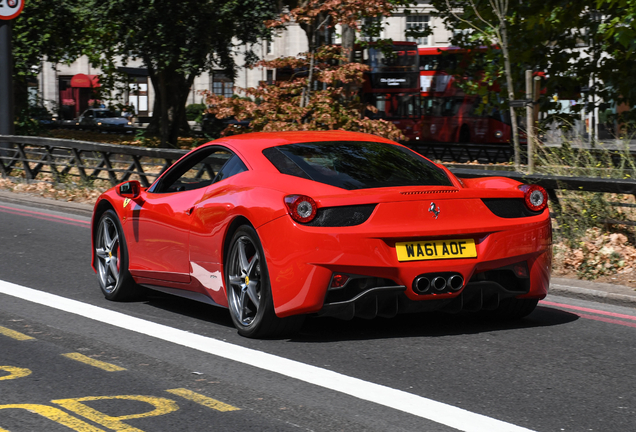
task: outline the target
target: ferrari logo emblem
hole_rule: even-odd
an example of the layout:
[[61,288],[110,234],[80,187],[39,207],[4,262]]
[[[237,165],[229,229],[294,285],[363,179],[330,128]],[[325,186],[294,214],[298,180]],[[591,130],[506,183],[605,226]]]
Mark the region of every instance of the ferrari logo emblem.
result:
[[126,208],[129,203],[130,203],[131,199],[127,198],[124,200],[123,207]]
[[437,219],[439,215],[441,210],[440,209],[434,202],[431,202],[430,206],[428,211],[433,214],[434,218]]

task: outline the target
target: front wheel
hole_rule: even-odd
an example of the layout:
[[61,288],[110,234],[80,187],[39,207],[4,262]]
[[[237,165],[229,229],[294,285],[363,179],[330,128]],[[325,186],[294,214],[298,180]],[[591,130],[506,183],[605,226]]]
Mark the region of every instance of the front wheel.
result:
[[128,270],[128,259],[125,238],[117,214],[112,210],[108,210],[101,216],[97,229],[94,234],[94,241],[97,273],[100,286],[105,297],[110,300],[125,300],[134,298],[140,294],[141,288],[134,281]]
[[227,291],[229,309],[232,320],[239,333],[243,336],[253,338],[278,336],[295,332],[302,323],[303,316],[295,316],[284,318],[277,317],[274,310],[268,271],[262,246],[255,230],[251,226],[245,225],[239,228],[232,238],[225,266],[225,280]]

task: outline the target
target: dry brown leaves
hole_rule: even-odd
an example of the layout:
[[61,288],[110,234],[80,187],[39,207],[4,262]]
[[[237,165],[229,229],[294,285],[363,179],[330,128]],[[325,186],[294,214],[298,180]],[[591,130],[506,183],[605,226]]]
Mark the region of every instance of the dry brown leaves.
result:
[[28,195],[64,201],[94,204],[97,198],[106,188],[56,185],[46,181],[29,182],[29,183],[7,179],[0,178],[0,189],[18,193],[23,193]]
[[592,228],[586,232],[585,236],[577,248],[570,248],[563,243],[555,244],[554,270],[559,273],[576,272],[579,277],[586,279],[595,279],[601,276],[621,274],[628,275],[634,274],[636,278],[636,247],[630,243],[628,237],[621,233],[607,233],[597,228]]

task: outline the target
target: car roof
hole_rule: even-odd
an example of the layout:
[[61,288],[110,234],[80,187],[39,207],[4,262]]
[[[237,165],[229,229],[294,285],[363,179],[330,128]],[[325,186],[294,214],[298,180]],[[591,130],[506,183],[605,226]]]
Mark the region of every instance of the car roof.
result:
[[330,131],[292,131],[270,132],[259,132],[249,133],[220,138],[203,146],[218,145],[226,146],[239,155],[248,165],[252,169],[273,173],[280,173],[274,166],[263,154],[264,149],[277,146],[304,143],[344,141],[355,141],[380,142],[398,145],[396,142],[370,134],[337,130]]
[[303,143],[345,141],[361,141],[382,142],[396,144],[395,142],[390,140],[373,135],[364,133],[335,130],[330,131],[293,131],[271,132],[259,132],[243,134],[220,138],[208,144],[211,145],[226,145],[239,149],[249,150],[249,152],[262,152],[263,149],[276,146]]

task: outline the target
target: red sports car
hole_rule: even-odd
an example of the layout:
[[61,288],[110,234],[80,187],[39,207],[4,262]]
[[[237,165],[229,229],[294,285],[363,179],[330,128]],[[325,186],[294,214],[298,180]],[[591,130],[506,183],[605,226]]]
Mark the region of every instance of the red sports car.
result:
[[93,266],[106,299],[119,300],[138,295],[141,286],[228,308],[239,334],[253,338],[277,335],[297,330],[306,314],[344,318],[390,317],[403,312],[488,310],[506,318],[527,316],[547,294],[551,269],[551,228],[546,192],[541,188],[503,178],[460,179],[443,167],[394,142],[371,135],[339,131],[256,133],[223,138],[194,149],[170,167],[149,188],[141,188],[138,181],[128,181],[107,191],[96,202],[93,218]]

